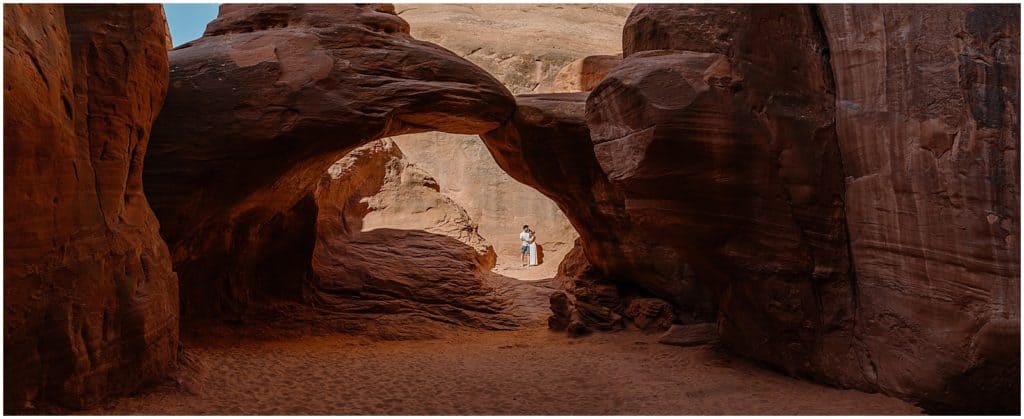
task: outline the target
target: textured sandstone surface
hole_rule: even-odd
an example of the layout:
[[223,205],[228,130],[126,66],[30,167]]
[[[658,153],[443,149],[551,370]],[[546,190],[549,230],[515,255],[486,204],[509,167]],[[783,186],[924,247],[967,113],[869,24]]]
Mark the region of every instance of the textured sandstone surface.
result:
[[[578,87],[600,77],[609,69],[607,57],[620,51],[622,25],[631,7],[626,5],[477,4],[417,4],[395,6],[400,16],[410,23],[412,34],[417,38],[433,42],[451,50],[492,74],[515,94],[537,92],[590,90]],[[571,248],[577,234],[557,205],[536,190],[509,177],[492,159],[478,137],[438,133],[425,133],[394,138],[407,157],[436,177],[443,191],[465,208],[480,226],[480,234],[492,244],[499,256],[500,272],[519,263],[519,233],[523,224],[528,224],[535,230],[544,255],[541,270],[548,264],[552,269]]]
[[170,51],[171,86],[163,112],[155,125],[145,174],[146,192],[161,222],[161,232],[169,243],[180,278],[184,315],[243,314],[250,308],[275,299],[301,298],[303,282],[309,275],[315,232],[311,191],[330,166],[354,147],[382,137],[433,130],[473,134],[493,129],[511,114],[513,101],[507,90],[487,73],[443,48],[411,38],[408,25],[387,5],[224,5],[202,38]]
[[1019,79],[1018,10],[1012,7],[736,6],[637,6],[624,27],[624,59],[587,98],[587,120],[597,162],[613,188],[622,194],[626,217],[653,242],[669,245],[694,272],[698,282],[710,286],[720,307],[719,330],[722,340],[741,353],[800,374],[847,386],[880,390],[920,401],[935,411],[1017,411],[1019,403],[1019,155]]
[[[184,313],[189,317],[292,323],[301,334],[313,325],[395,338],[432,336],[440,324],[504,330],[537,320],[538,301],[550,301],[549,327],[577,334],[634,326],[669,330],[671,342],[718,339],[735,351],[795,375],[919,401],[931,412],[1019,413],[1020,392],[1019,143],[1019,6],[676,5],[629,6],[497,5],[417,5],[398,7],[417,35],[454,51],[412,38],[408,24],[389,5],[225,5],[203,38],[169,52],[165,18],[159,7],[5,6],[5,393],[6,413],[54,402],[73,407],[92,406],[107,395],[130,392],[169,373],[179,353],[179,281]],[[516,235],[524,222],[533,225],[564,278],[527,285],[489,273],[498,254],[517,248]],[[436,130],[460,134],[415,134],[392,141],[377,139]]]
[[563,67],[555,76],[551,88],[551,93],[560,93],[590,91],[600,83],[609,72],[621,62],[621,55],[598,55],[584,57],[576,60]]
[[[810,7],[734,6],[637,6],[624,29],[625,60],[589,95],[586,116],[593,140],[595,155],[609,181],[625,195],[625,206],[632,220],[651,240],[672,246],[693,269],[699,282],[712,289],[718,297],[722,338],[742,353],[785,367],[790,373],[809,373],[835,356],[822,346],[847,343],[842,327],[852,313],[842,201],[843,188],[840,157],[833,124],[834,97],[828,91],[830,69],[822,53],[825,45]],[[638,24],[651,24],[652,18],[675,31],[660,45],[650,32],[629,29]],[[702,25],[684,25],[693,14],[701,15]],[[722,32],[728,33],[728,49],[717,45]],[[641,39],[630,43],[630,33]]]
[[389,337],[417,337],[424,333],[423,319],[452,324],[488,328],[509,328],[518,324],[508,301],[498,296],[486,281],[495,262],[494,250],[477,233],[477,228],[464,210],[440,192],[436,181],[422,170],[408,162],[394,142],[385,139],[370,143],[354,150],[333,165],[320,181],[314,193],[316,205],[316,242],[312,259],[312,279],[305,296],[317,309],[331,312],[335,322],[351,325],[340,328],[347,330],[358,329]]
[[[714,289],[720,302],[722,334],[738,351],[781,365],[793,372],[808,368],[819,349],[815,345],[844,318],[846,261],[841,201],[841,175],[831,169],[839,166],[838,150],[831,124],[833,98],[827,94],[828,69],[819,52],[824,48],[809,7],[691,6],[670,7],[638,6],[624,29],[624,60],[588,98],[588,120],[598,161],[612,183],[623,191],[629,213],[639,226],[656,240],[671,244],[694,269],[699,280]],[[636,25],[666,26],[675,30],[658,45],[658,31],[632,29]],[[702,25],[684,25],[693,14],[701,17]],[[728,48],[719,47],[720,33],[728,33]],[[821,298],[835,300],[838,304],[820,305]],[[762,25],[747,25],[746,21],[762,21]],[[769,48],[760,47],[767,37]]]
[[586,93],[564,93],[560,94],[522,95],[517,97],[517,109],[511,120],[499,128],[481,136],[499,166],[517,180],[542,192],[556,202],[581,234],[581,241],[588,259],[594,262],[606,277],[629,272],[639,275],[641,270],[630,264],[630,247],[616,244],[628,242],[631,224],[622,206],[622,199],[617,190],[608,183],[594,158],[588,130],[583,119]]
[[550,92],[552,82],[559,71],[574,61],[593,55],[616,55],[621,49],[622,27],[633,6],[625,4],[399,4],[395,6],[400,16],[410,24],[412,36],[439,44],[483,68],[500,80],[515,94]]
[[[625,306],[618,302],[610,303],[602,298],[590,298],[584,293],[613,294],[654,294],[675,304],[686,317],[713,314],[708,293],[695,282],[691,271],[672,248],[655,241],[636,228],[626,207],[622,193],[607,180],[596,158],[584,117],[586,93],[563,93],[559,94],[524,95],[517,96],[517,109],[511,120],[499,128],[481,136],[500,167],[517,180],[535,188],[554,200],[567,215],[581,236],[577,243],[578,249],[571,251],[560,267],[561,274],[578,279],[572,304],[604,305],[621,313]],[[618,321],[608,321],[612,316],[595,308],[587,308],[597,328],[605,329]],[[616,290],[617,285],[629,286],[640,290]],[[568,311],[555,315],[568,322]],[[612,287],[611,292],[597,291],[595,287]]]
[[865,378],[889,393],[911,395],[975,410],[1019,411],[1020,337],[1020,187],[1019,6],[968,6],[964,5],[880,7],[866,6],[822,6],[820,10],[834,69],[837,99],[836,118],[847,188],[845,200],[856,283],[857,315],[854,331],[864,351],[859,366]]
[[5,5],[4,10],[4,297],[4,340],[5,414],[53,403],[74,407],[90,406],[109,394],[126,393],[167,374],[174,364],[178,348],[178,285],[166,246],[159,236],[157,222],[141,190],[142,164],[151,127],[167,90],[166,24],[161,6],[89,6]]

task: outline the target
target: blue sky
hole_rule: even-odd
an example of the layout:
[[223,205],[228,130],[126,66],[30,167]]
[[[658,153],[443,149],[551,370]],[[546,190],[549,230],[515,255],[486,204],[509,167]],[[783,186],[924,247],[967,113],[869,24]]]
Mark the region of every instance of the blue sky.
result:
[[173,43],[176,46],[199,38],[205,30],[206,25],[217,16],[219,4],[215,3],[176,3],[172,4],[163,4],[164,8],[170,30]]

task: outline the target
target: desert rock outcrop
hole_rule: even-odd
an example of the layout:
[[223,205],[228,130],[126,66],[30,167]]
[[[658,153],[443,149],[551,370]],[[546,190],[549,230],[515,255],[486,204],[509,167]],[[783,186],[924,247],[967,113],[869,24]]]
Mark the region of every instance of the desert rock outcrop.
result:
[[931,8],[892,6],[637,6],[624,27],[624,59],[588,97],[587,118],[596,159],[611,186],[622,194],[627,218],[652,241],[673,248],[719,303],[719,337],[737,351],[795,373],[846,386],[878,390],[918,400],[936,411],[1017,411],[1019,403],[1019,155],[1019,81],[1018,8],[996,6],[947,6]]
[[166,23],[160,5],[102,6],[4,5],[4,200],[4,338],[5,414],[53,403],[71,407],[87,407],[111,394],[126,393],[167,374],[174,365],[178,347],[178,286],[166,245],[158,234],[158,224],[142,191],[142,164],[152,123],[160,109],[167,88]]
[[422,170],[408,162],[394,142],[385,139],[373,142],[356,149],[334,164],[322,178],[313,194],[316,205],[316,240],[312,260],[312,281],[306,285],[305,294],[310,306],[330,313],[331,320],[318,320],[338,323],[333,329],[359,330],[386,337],[420,337],[431,334],[423,318],[442,323],[492,329],[510,328],[519,324],[507,301],[499,297],[488,283],[489,271],[495,264],[495,252],[477,233],[477,228],[464,210],[440,192],[436,181]]
[[[500,167],[520,182],[530,185],[548,196],[558,204],[580,234],[579,249],[571,252],[561,266],[562,274],[578,278],[576,287],[591,289],[587,284],[600,283],[629,286],[638,290],[620,290],[624,294],[656,295],[671,302],[688,315],[714,314],[708,293],[695,282],[691,270],[671,248],[653,240],[636,229],[621,192],[608,181],[597,160],[584,117],[586,93],[518,95],[516,112],[506,124],[481,136]],[[606,306],[621,312],[621,304]]]
[[507,90],[487,73],[443,48],[411,38],[408,25],[388,5],[288,5],[222,5],[218,18],[209,24],[203,37],[170,51],[171,83],[164,110],[155,124],[145,175],[146,191],[161,222],[161,232],[169,243],[181,284],[183,315],[243,315],[250,308],[271,300],[301,298],[302,284],[309,278],[315,231],[309,206],[315,205],[310,194],[329,166],[355,147],[382,137],[433,130],[470,134],[488,131],[509,117],[514,104]]
[[[578,84],[595,78],[608,57],[619,52],[622,25],[632,6],[625,5],[488,4],[412,4],[395,6],[399,14],[409,22],[413,36],[446,47],[492,74],[515,94],[578,90]],[[480,233],[494,246],[503,269],[519,262],[517,238],[523,224],[529,224],[538,234],[538,241],[544,252],[543,265],[539,269],[554,273],[554,268],[570,249],[577,234],[557,205],[535,190],[514,180],[494,163],[478,137],[440,133],[425,133],[394,138],[407,157],[437,178],[444,193],[463,206],[480,226]]]
[[[836,356],[823,346],[849,344],[842,330],[852,313],[842,201],[843,189],[840,158],[833,122],[834,97],[830,93],[830,69],[822,51],[826,48],[811,7],[701,6],[637,6],[627,23],[624,33],[625,60],[588,96],[587,115],[596,157],[611,184],[623,192],[629,216],[648,239],[671,246],[694,271],[697,279],[717,295],[722,338],[742,353],[782,366],[792,373],[810,373]],[[651,32],[631,29],[640,23],[674,28],[662,45],[647,39]],[[700,15],[704,25],[685,24],[694,14]],[[719,46],[722,30],[728,34],[727,49]]]

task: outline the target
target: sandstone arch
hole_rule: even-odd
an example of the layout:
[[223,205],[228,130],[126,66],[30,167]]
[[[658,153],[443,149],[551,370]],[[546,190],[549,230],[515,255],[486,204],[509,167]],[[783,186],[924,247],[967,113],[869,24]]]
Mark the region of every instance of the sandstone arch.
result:
[[242,315],[265,300],[278,297],[302,298],[310,274],[315,214],[307,197],[328,167],[356,146],[384,137],[433,130],[473,135],[494,128],[511,114],[514,104],[508,91],[484,71],[440,47],[410,38],[407,24],[388,6],[326,5],[280,5],[246,6],[224,5],[218,18],[209,24],[204,37],[171,51],[171,86],[164,111],[156,122],[145,174],[147,190],[182,279],[183,312],[187,316]]

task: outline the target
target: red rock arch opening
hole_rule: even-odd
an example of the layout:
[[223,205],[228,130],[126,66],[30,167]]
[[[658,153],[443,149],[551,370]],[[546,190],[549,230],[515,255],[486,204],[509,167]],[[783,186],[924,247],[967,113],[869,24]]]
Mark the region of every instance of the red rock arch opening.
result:
[[[510,115],[513,103],[506,89],[483,71],[442,48],[410,38],[407,25],[387,6],[338,6],[271,5],[256,7],[223,6],[219,17],[209,25],[205,36],[171,51],[171,90],[149,146],[145,176],[150,203],[163,222],[161,227],[182,278],[181,291],[184,317],[243,313],[283,289],[293,298],[303,298],[310,277],[314,218],[310,198],[318,181],[333,163],[355,147],[385,136],[432,130],[474,134],[494,127]],[[268,19],[288,24],[265,24]]]

